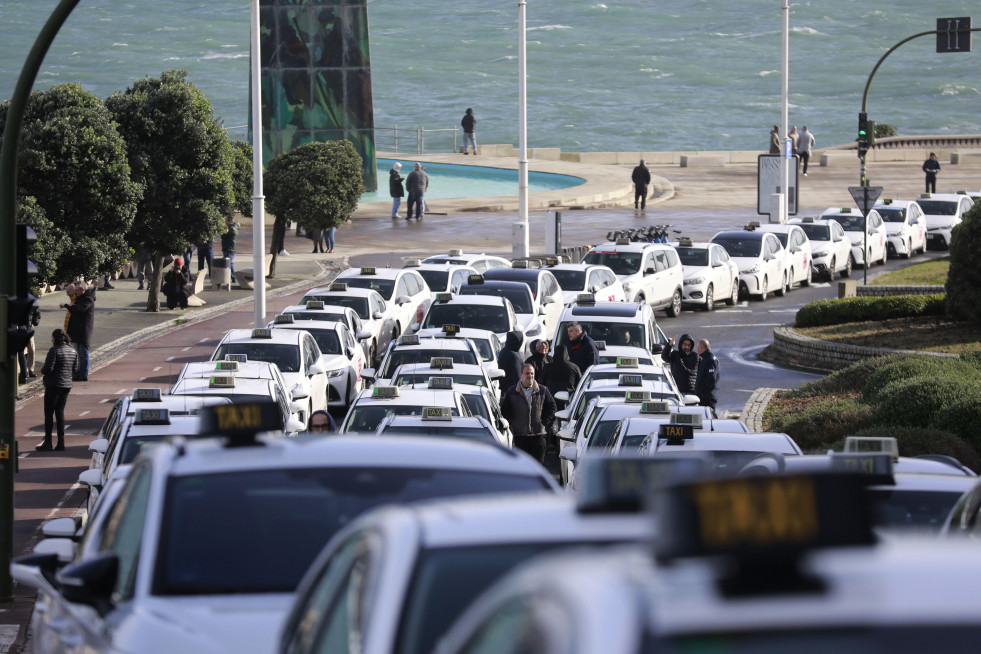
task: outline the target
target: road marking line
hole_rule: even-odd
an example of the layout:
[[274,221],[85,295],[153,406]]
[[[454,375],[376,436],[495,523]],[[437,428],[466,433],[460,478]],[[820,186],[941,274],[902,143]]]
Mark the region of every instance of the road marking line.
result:
[[165,361],[169,362],[173,360],[175,357],[172,356],[167,358],[166,357]]
[[161,370],[162,370],[162,366],[157,366],[152,369],[152,372],[157,372]]
[[138,379],[138,382],[142,382],[146,380],[148,378],[146,377],[142,377]]
[[186,352],[193,348],[190,346],[186,347],[181,350],[184,352]]
[[90,413],[91,412],[87,410],[79,413],[79,417],[82,417]]
[[783,325],[785,323],[755,323],[751,324],[727,325],[705,325],[699,326],[699,329],[730,329],[734,327],[774,327]]
[[114,393],[118,395],[123,395],[128,394],[128,388],[121,388]]
[[210,340],[211,339],[206,337],[199,340],[198,343],[204,343]]
[[100,399],[99,403],[102,404],[115,401],[113,398],[105,398],[101,400]]
[[0,652],[9,652],[11,649],[19,633],[20,625],[0,625]]

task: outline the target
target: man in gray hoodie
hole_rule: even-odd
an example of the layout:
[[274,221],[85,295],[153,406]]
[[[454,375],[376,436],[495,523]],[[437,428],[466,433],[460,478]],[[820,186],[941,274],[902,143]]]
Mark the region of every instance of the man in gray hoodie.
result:
[[416,161],[413,172],[409,174],[406,180],[406,190],[408,194],[407,205],[407,220],[411,219],[413,211],[413,205],[416,204],[416,219],[421,220],[424,216],[424,194],[428,187],[428,175],[424,172],[420,163]]

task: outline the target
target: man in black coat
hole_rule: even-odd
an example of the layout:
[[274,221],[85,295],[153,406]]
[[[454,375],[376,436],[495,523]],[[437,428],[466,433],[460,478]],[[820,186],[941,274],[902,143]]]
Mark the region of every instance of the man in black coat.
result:
[[706,339],[699,339],[697,346],[699,359],[695,387],[695,393],[699,398],[699,405],[711,407],[714,414],[717,401],[716,390],[720,375],[720,363],[718,359],[710,350],[710,342]]
[[508,420],[516,448],[521,449],[543,464],[546,447],[546,435],[550,432],[556,409],[554,400],[548,389],[535,381],[534,367],[530,364],[523,364],[520,382],[508,388],[502,395],[500,406],[503,417]]
[[521,377],[521,370],[524,362],[521,353],[523,341],[523,334],[519,331],[515,330],[507,333],[505,345],[498,354],[497,365],[505,374],[504,378],[500,380],[500,388],[502,392],[519,382]]
[[[670,339],[668,347],[663,350],[661,354],[663,360],[670,364],[672,374],[681,394],[693,394],[695,390],[695,385],[698,368],[698,354],[694,351],[695,341],[689,334],[682,334],[679,340],[675,338]],[[677,349],[673,348],[677,342]]]
[[635,194],[634,201],[636,210],[639,202],[639,208],[643,209],[646,208],[646,200],[647,188],[651,181],[651,174],[645,164],[645,160],[641,159],[638,166],[633,169],[632,176],[632,180],[635,186]]
[[580,372],[584,373],[591,366],[599,363],[599,350],[594,340],[587,334],[583,330],[580,322],[571,322],[567,327],[567,333],[569,340],[569,360],[579,368]]
[[89,352],[94,326],[94,304],[96,299],[95,290],[88,288],[84,281],[76,284],[75,302],[71,304],[61,304],[61,308],[66,309],[70,314],[67,331],[78,355],[78,362],[76,376],[74,381],[88,381],[89,359]]
[[[565,391],[571,395],[581,380],[582,374],[578,367],[569,360],[568,351],[565,345],[556,345],[552,361],[546,364],[541,375],[538,379],[539,383],[544,384],[554,396],[558,391]],[[556,400],[557,406],[560,401]],[[562,402],[563,407],[566,402]]]

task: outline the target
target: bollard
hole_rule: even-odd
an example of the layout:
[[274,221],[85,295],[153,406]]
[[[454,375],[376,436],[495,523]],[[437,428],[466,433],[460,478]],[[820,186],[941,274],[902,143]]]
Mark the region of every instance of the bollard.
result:
[[853,280],[846,280],[838,282],[838,298],[855,297],[857,296],[857,282]]

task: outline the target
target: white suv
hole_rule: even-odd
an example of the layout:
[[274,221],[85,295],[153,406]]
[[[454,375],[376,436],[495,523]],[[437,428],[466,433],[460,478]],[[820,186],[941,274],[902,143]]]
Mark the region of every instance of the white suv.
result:
[[969,196],[962,194],[935,194],[923,193],[917,201],[922,209],[925,216],[927,231],[927,246],[932,249],[949,249],[952,229],[962,221],[963,216],[973,205],[973,199]]
[[602,244],[591,250],[583,259],[583,263],[604,265],[612,269],[622,283],[626,300],[630,302],[645,302],[655,309],[664,308],[670,318],[680,315],[683,296],[683,268],[679,257],[673,246],[658,243],[632,242],[626,239],[619,239],[614,243]]

